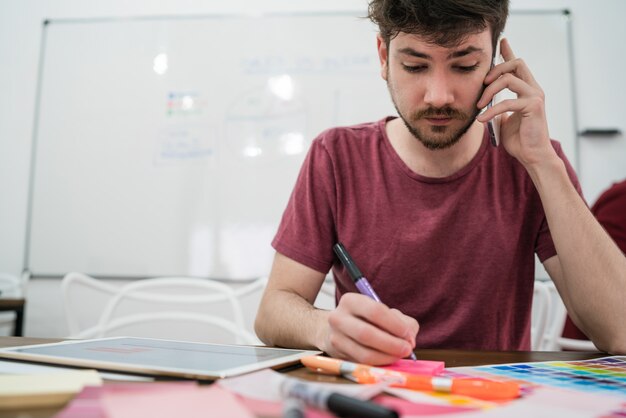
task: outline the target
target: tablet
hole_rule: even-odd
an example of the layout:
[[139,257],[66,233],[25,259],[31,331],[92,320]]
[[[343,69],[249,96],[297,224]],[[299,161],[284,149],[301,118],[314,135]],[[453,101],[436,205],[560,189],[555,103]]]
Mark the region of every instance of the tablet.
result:
[[316,351],[297,350],[256,346],[228,345],[128,337],[114,337],[97,339],[69,341],[54,343],[5,348],[0,350],[0,357],[22,360],[142,374],[209,380],[238,375],[265,368],[277,368],[297,363],[302,357],[321,353]]

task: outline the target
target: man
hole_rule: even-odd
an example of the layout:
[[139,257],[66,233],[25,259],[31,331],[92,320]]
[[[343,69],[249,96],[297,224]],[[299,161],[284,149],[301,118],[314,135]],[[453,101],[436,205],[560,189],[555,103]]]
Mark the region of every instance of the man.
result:
[[[277,253],[256,320],[257,335],[269,345],[320,349],[332,356],[373,364],[385,364],[406,356],[416,347],[516,350],[530,348],[530,316],[536,252],[555,283],[574,320],[589,334],[599,348],[612,352],[626,352],[626,259],[602,230],[582,200],[577,180],[558,143],[550,141],[545,114],[543,92],[522,60],[516,58],[506,39],[501,44],[503,63],[492,68],[493,51],[508,14],[508,0],[372,0],[369,17],[379,26],[378,47],[382,74],[400,117],[324,132],[313,142],[273,243]],[[346,271],[332,253],[335,242],[343,243],[384,304],[357,293]],[[311,306],[331,266],[337,286],[338,307],[330,312]],[[501,114],[501,147],[490,147],[485,122]],[[506,100],[477,116],[497,92],[507,88],[518,95],[516,99]]]

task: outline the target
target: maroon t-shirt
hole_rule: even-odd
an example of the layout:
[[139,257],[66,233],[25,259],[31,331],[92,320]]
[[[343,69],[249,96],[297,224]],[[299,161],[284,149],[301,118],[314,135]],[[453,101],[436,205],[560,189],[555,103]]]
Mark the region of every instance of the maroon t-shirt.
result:
[[[526,350],[530,348],[530,317],[534,278],[534,253],[543,261],[556,254],[549,232],[538,193],[523,166],[503,149],[489,146],[487,133],[476,156],[461,170],[446,178],[429,178],[414,173],[397,155],[385,133],[385,125],[389,118],[378,122],[328,130],[313,141],[272,245],[279,253],[325,274],[332,267],[337,287],[337,297],[357,290],[331,248],[337,242],[342,242],[383,302],[417,319],[421,325],[416,347],[503,350]],[[552,142],[558,155],[565,160],[569,174],[579,190],[578,182],[558,143]]]
[[591,210],[598,221],[602,225],[624,254],[626,254],[626,180],[614,184],[600,196],[593,206]]

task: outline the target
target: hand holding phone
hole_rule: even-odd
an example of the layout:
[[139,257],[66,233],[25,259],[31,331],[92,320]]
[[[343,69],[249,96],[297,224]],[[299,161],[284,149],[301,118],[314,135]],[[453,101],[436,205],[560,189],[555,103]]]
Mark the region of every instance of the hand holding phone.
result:
[[[493,118],[487,122],[487,126],[489,133],[490,141],[493,147],[497,147],[500,142],[500,129],[501,117],[502,116],[498,115]],[[500,45],[503,36],[500,36],[497,41],[494,56],[492,62],[492,68],[496,65],[501,62]],[[487,110],[488,109],[496,104],[498,98],[498,94],[495,94],[492,99],[487,106]]]

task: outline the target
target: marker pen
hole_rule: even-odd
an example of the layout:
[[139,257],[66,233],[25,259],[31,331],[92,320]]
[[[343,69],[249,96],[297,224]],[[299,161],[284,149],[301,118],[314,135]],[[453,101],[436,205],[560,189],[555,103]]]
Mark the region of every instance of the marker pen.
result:
[[[382,302],[371,286],[368,280],[363,275],[356,265],[354,261],[349,254],[343,244],[337,242],[333,248],[339,259],[346,268],[350,276],[361,294],[365,295],[378,302]],[[414,352],[411,352],[410,358],[413,360],[417,360]]]
[[485,400],[505,400],[517,398],[521,395],[519,384],[511,381],[495,381],[478,378],[456,378],[441,376],[431,376],[400,372],[332,358],[319,356],[305,356],[300,361],[308,368],[317,372],[327,374],[351,376],[355,382],[368,384],[382,382],[388,382],[394,387],[425,391],[429,391],[458,394]]
[[292,397],[287,397],[283,402],[283,413],[282,418],[306,418],[306,413],[304,403],[299,399]]
[[398,418],[399,416],[396,411],[382,406],[369,401],[356,398],[337,393],[331,391],[294,378],[286,378],[281,382],[280,389],[281,394],[285,399],[293,398],[301,400],[307,405],[320,409],[329,411],[338,416],[353,416],[363,418]]

